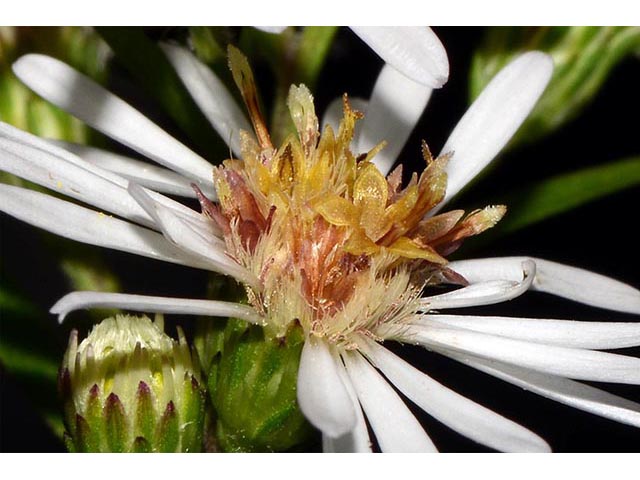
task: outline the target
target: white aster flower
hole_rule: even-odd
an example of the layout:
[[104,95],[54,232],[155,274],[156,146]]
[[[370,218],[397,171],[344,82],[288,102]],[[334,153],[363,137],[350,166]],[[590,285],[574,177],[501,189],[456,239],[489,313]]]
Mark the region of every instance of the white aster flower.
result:
[[[304,86],[291,88],[289,106],[299,135],[274,148],[256,106],[255,91],[245,58],[231,50],[234,75],[248,106],[256,137],[248,133],[249,123],[215,75],[182,48],[166,46],[167,55],[202,109],[238,158],[216,169],[110,93],[58,61],[32,54],[17,61],[14,72],[33,90],[104,133],[166,167],[162,168],[87,147],[57,146],[4,124],[0,126],[0,168],[98,208],[94,210],[40,193],[0,184],[0,209],[31,224],[72,239],[231,276],[246,285],[250,306],[219,301],[167,298],[81,291],[67,295],[51,309],[62,320],[72,309],[114,306],[128,310],[234,317],[263,326],[267,335],[281,336],[294,321],[301,325],[306,335],[298,375],[298,403],[310,422],[322,431],[325,451],[370,451],[366,417],[382,451],[436,451],[435,445],[392,387],[453,430],[491,448],[506,451],[548,451],[548,444],[533,432],[447,388],[387,350],[383,343],[393,341],[416,344],[562,403],[627,424],[640,426],[640,405],[575,380],[640,384],[640,359],[598,351],[640,345],[640,324],[443,314],[442,310],[494,304],[534,289],[611,310],[640,314],[640,292],[631,286],[591,272],[535,258],[515,257],[447,262],[445,258],[464,239],[494,225],[504,213],[503,207],[489,207],[466,215],[460,211],[435,214],[498,154],[530,111],[551,77],[551,59],[538,51],[522,55],[502,70],[464,115],[436,159],[424,148],[427,168],[403,189],[398,169],[385,178],[427,102],[432,89],[398,72],[394,62],[405,63],[403,45],[391,51],[366,108],[366,117],[356,135],[354,125],[359,116],[344,99],[342,123],[319,132],[311,96]],[[162,194],[198,195],[204,213],[192,210]],[[423,287],[436,283],[460,284],[457,290],[423,297]],[[412,55],[415,71],[428,68],[437,56]],[[415,53],[413,30],[404,30]],[[390,142],[386,149],[376,144],[384,138]],[[337,124],[329,111],[326,122]],[[375,47],[379,37],[367,39]]]

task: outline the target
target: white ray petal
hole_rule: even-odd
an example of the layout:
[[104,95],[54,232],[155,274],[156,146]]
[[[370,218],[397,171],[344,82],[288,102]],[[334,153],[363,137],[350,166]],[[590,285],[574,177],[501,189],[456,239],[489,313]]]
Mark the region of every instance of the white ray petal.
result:
[[52,152],[44,151],[35,146],[19,142],[6,138],[0,138],[0,169],[75,199],[147,226],[153,226],[153,221],[127,193],[123,185],[125,180],[121,178],[119,184],[100,176],[97,172],[84,169],[80,161],[77,157],[75,163],[68,161],[69,153],[64,157],[56,155]]
[[[159,217],[157,213],[158,210],[162,211],[164,216],[176,217],[176,220],[182,223],[191,231],[197,234],[200,240],[210,244],[215,247],[215,251],[222,251],[226,248],[219,227],[211,220],[181,204],[150,190],[143,188],[133,182],[127,183],[127,192],[153,219],[158,230],[162,230],[166,235],[161,224],[158,223]],[[229,261],[225,256],[223,262]]]
[[323,449],[323,453],[371,453],[372,447],[367,426],[362,409],[358,401],[356,392],[343,366],[341,364],[337,371],[342,379],[353,405],[357,418],[355,426],[352,430],[336,438],[332,438],[324,434],[322,435]]
[[493,280],[469,285],[460,289],[442,294],[425,297],[420,300],[422,310],[432,310],[470,307],[495,304],[510,300],[522,294],[526,291],[531,280],[527,280],[527,282],[516,282],[500,280]]
[[447,355],[449,351],[473,355],[500,361],[546,373],[581,380],[635,384],[640,384],[640,359],[633,357],[583,349],[568,348],[534,343],[465,330],[432,326],[412,325],[402,334],[405,340],[412,338],[414,342]]
[[207,268],[206,263],[182,252],[169,243],[162,235],[147,229],[59,199],[51,196],[23,188],[0,184],[0,210],[30,224],[66,238],[90,244],[127,252],[169,262],[201,268]]
[[471,284],[463,288],[442,294],[421,298],[420,303],[422,308],[431,310],[468,307],[495,304],[513,299],[523,294],[530,288],[536,273],[536,266],[534,262],[530,260],[524,260],[521,264],[522,280],[518,281],[504,280],[489,280]]
[[259,325],[263,324],[263,320],[253,308],[244,305],[228,302],[209,300],[187,299],[126,294],[85,291],[77,291],[66,295],[62,298],[50,309],[50,313],[57,314],[60,324],[70,312],[81,309],[102,308],[117,308],[134,311],[173,314],[182,314],[237,318]]
[[446,52],[441,42],[430,28],[413,26],[405,27],[353,26],[349,27],[386,62],[411,79],[433,88],[439,88],[447,81],[449,73],[449,64]]
[[640,323],[622,322],[593,322],[550,319],[518,318],[489,316],[457,315],[438,315],[424,315],[415,322],[424,325],[438,325],[469,330],[521,340],[552,345],[575,348],[600,349],[613,349],[640,346]]
[[[640,314],[640,290],[621,282],[599,274],[582,269],[546,260],[535,258],[531,258],[536,264],[536,275],[530,290],[540,291],[559,296],[592,306],[628,313]],[[458,261],[450,262],[449,267],[462,275],[471,283],[495,279],[502,279],[513,280],[519,277],[518,267],[527,257],[501,257]]]
[[483,282],[493,280],[498,280],[517,281],[522,278],[522,262],[529,259],[536,261],[529,257],[497,257],[493,258],[488,258],[454,261],[448,263],[448,267],[463,276],[470,284]]
[[602,275],[582,269],[561,264],[541,259],[533,258],[538,268],[536,278],[533,285],[534,289],[560,296],[593,306],[629,313],[640,314],[640,290],[618,281]]
[[550,451],[549,445],[539,436],[514,422],[464,397],[442,385],[375,342],[368,341],[362,349],[372,361],[384,374],[394,386],[426,412],[455,431],[477,442],[498,450],[508,452],[543,452]]
[[446,355],[456,360],[534,393],[566,405],[625,424],[640,427],[640,404],[599,389],[568,379],[552,375],[543,374],[527,369],[499,362],[451,352]]
[[359,400],[376,436],[379,445],[383,452],[435,452],[437,449],[413,414],[382,376],[357,352],[342,354],[350,378],[355,388]]
[[529,114],[551,78],[553,63],[550,56],[540,52],[528,52],[517,58],[499,72],[486,87],[458,123],[443,148],[441,153],[453,152],[453,156],[447,165],[448,181],[445,198],[430,214],[434,214],[473,179],[503,148]]
[[[63,193],[71,197],[144,225],[156,228],[154,222],[129,194],[127,190],[128,180],[112,172],[91,164],[72,153],[52,143],[7,124],[0,122],[0,148],[5,152],[0,158],[0,168],[41,185]],[[175,201],[156,192],[146,192],[156,201],[170,209],[193,227],[212,238],[220,235],[220,231],[212,222],[193,210]]]
[[372,453],[371,441],[368,434],[367,427],[360,405],[357,405],[358,420],[354,429],[336,438],[332,438],[325,434],[322,435],[322,447],[324,453]]
[[175,45],[163,44],[162,48],[192,97],[220,136],[230,147],[236,156],[241,156],[239,135],[240,129],[251,133],[253,130],[242,110],[224,84],[213,72],[210,68],[201,62],[190,52],[184,48]]
[[38,54],[28,54],[17,60],[13,65],[13,71],[26,85],[45,99],[77,117],[103,133],[146,156],[206,186],[211,181],[212,165],[168,134],[124,101],[112,94],[89,78],[56,59]]
[[385,148],[374,157],[373,161],[384,175],[389,172],[422,114],[430,98],[432,89],[407,77],[390,65],[385,65],[380,73],[376,82],[368,105],[367,112],[361,126],[356,151],[361,152],[366,152],[370,150],[383,140],[388,142]]
[[343,368],[338,357],[333,354],[325,341],[311,336],[305,341],[301,355],[297,381],[297,399],[301,410],[312,425],[316,427],[324,434],[333,438],[340,437],[353,429],[357,423],[357,418],[354,406],[339,370]]
[[[91,164],[119,175],[126,179],[134,182],[158,192],[192,198],[196,198],[195,192],[191,185],[193,181],[173,171],[142,161],[90,146],[67,142],[48,140],[51,142],[73,153],[82,159]],[[209,198],[215,199],[215,192],[212,186],[205,192]]]
[[202,235],[202,232],[192,226],[170,209],[156,201],[138,185],[131,183],[128,190],[131,195],[140,205],[155,221],[167,239],[178,248],[208,262],[211,270],[216,271],[225,275],[229,275],[246,284],[257,286],[259,282],[252,273],[226,255],[223,243],[213,241],[213,239]]
[[[153,227],[153,221],[130,196],[127,188],[129,181],[117,174],[91,164],[51,142],[4,123],[0,122],[0,139],[7,142],[11,141],[17,144],[10,147],[12,151],[21,150],[25,152],[36,151],[36,155],[26,155],[7,166],[7,170],[41,185],[57,190],[61,184],[51,179],[61,180],[64,186],[70,171],[74,176],[71,181],[83,183],[82,188],[67,189],[64,193],[72,197],[135,221]],[[203,218],[200,214],[177,202],[156,192],[148,191],[154,200],[169,208],[186,221],[204,231],[219,235],[220,233],[211,222]],[[105,195],[97,195],[88,186],[95,186],[95,190]]]
[[286,28],[289,28],[286,26],[255,26],[253,27],[257,29],[267,33],[278,34],[282,33]]

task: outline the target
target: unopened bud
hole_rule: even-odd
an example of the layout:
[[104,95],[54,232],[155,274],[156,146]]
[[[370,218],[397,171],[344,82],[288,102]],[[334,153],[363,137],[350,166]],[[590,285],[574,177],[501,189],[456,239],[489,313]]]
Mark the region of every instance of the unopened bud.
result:
[[70,451],[85,452],[197,452],[202,450],[205,396],[201,383],[198,364],[194,360],[182,330],[178,328],[179,341],[174,340],[163,332],[162,321],[153,322],[148,318],[119,315],[105,320],[93,328],[88,337],[79,344],[77,330],[72,332],[59,377],[59,385],[64,403],[67,445]]
[[239,320],[229,319],[225,328],[219,323],[201,324],[202,329],[199,334],[205,337],[204,342],[209,346],[205,350],[203,360],[208,367],[208,389],[216,415],[216,437],[219,450],[226,452],[281,452],[299,448],[309,441],[313,431],[297,405],[296,389],[297,375],[303,338],[300,326],[292,327],[286,336],[279,338],[268,338],[261,327],[251,326]]

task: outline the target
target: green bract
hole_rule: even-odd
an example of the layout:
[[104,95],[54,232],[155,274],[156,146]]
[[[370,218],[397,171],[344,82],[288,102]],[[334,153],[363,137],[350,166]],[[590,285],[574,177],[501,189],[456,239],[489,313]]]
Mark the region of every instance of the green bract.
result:
[[209,365],[207,382],[211,399],[216,415],[216,434],[219,450],[228,452],[285,451],[303,446],[313,431],[300,410],[296,398],[296,386],[300,354],[303,344],[302,330],[298,327],[292,328],[286,336],[279,338],[267,338],[263,329],[239,320],[231,319],[226,322],[204,324],[206,331],[199,332],[205,343],[203,360]]
[[79,344],[77,330],[72,332],[59,377],[59,384],[64,403],[67,447],[75,452],[197,452],[202,450],[205,396],[201,387],[198,369],[182,331],[178,328],[179,340],[175,341],[164,333],[160,322],[153,322],[147,317],[116,316],[105,320],[93,328],[88,337]]

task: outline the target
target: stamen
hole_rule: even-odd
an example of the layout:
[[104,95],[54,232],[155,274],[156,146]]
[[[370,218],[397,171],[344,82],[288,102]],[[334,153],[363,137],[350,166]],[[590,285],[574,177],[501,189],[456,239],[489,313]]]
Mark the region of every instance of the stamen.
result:
[[445,196],[447,177],[445,167],[451,155],[433,158],[424,141],[421,149],[427,167],[418,177],[415,173],[406,188],[402,189],[402,167],[397,168],[386,179],[371,161],[385,144],[384,140],[362,156],[351,151],[355,124],[363,115],[351,109],[346,94],[343,99],[344,115],[336,135],[329,126],[320,134],[311,94],[305,86],[290,88],[288,104],[297,133],[288,137],[278,149],[273,148],[257,105],[257,94],[248,62],[240,52],[229,47],[230,66],[250,112],[259,143],[243,133],[243,161],[227,161],[213,172],[220,205],[214,205],[196,190],[204,212],[227,227],[224,232],[229,255],[260,279],[261,291],[248,288],[249,300],[265,319],[268,333],[274,336],[284,335],[294,320],[300,324],[307,335],[320,336],[343,347],[357,345],[358,337],[383,338],[384,332],[401,331],[419,309],[418,296],[426,283],[446,283],[466,284],[466,280],[446,267],[445,253],[459,246],[463,239],[493,226],[504,214],[503,207],[492,207],[474,212],[463,219],[464,212],[458,211],[427,218],[428,214]]

